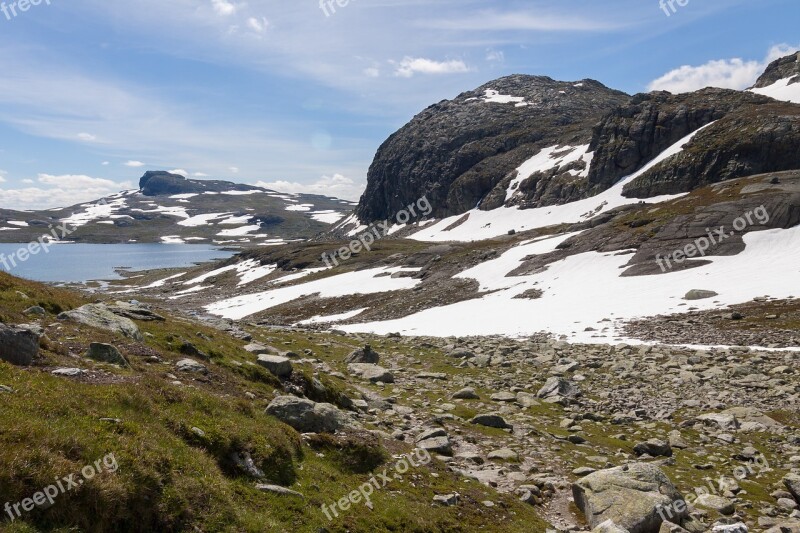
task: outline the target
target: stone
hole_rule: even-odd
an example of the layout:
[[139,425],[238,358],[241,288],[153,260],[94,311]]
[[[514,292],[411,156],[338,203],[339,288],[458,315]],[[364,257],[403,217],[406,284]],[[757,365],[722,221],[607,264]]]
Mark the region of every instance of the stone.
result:
[[138,302],[129,302],[117,301],[112,305],[107,307],[111,312],[119,316],[133,320],[144,321],[160,321],[162,322],[166,320],[163,316],[157,314],[146,306]]
[[507,423],[503,417],[497,414],[480,414],[469,420],[473,424],[502,429],[511,428],[511,426]]
[[257,364],[269,370],[271,373],[279,378],[288,378],[293,373],[293,367],[290,359],[286,357],[274,355],[258,355]]
[[628,530],[620,527],[611,520],[608,520],[598,525],[593,529],[592,528],[592,533],[630,533]]
[[453,451],[451,443],[447,436],[437,436],[423,440],[417,443],[417,447],[428,452],[450,457],[453,455]]
[[348,372],[351,374],[374,383],[380,382],[385,383],[394,383],[394,375],[388,370],[375,364],[357,363],[348,364]]
[[[685,508],[681,509],[672,506],[677,502],[682,502],[683,498],[667,476],[656,466],[644,463],[633,463],[623,466],[595,472],[573,483],[573,494],[576,505],[583,512],[588,523],[593,528],[610,519],[620,527],[627,529],[631,533],[650,533],[658,531],[664,519],[659,512],[660,509],[668,518],[673,518],[680,522],[686,515]],[[672,512],[671,517],[662,507]]]
[[257,484],[255,487],[257,490],[283,496],[293,496],[297,497],[304,498],[303,494],[296,491],[291,490],[281,486],[276,485],[264,484]]
[[50,373],[53,375],[64,377],[78,377],[86,373],[82,369],[74,368],[57,368]]
[[451,396],[451,398],[456,399],[467,399],[476,400],[481,398],[479,396],[473,388],[468,387],[458,391]]
[[690,290],[684,297],[685,300],[692,301],[706,299],[718,296],[718,293],[713,291],[694,289],[696,290]]
[[257,355],[280,355],[280,351],[276,348],[268,346],[258,343],[252,343],[245,346],[244,350],[250,353]]
[[698,420],[707,426],[715,427],[722,430],[735,430],[739,429],[739,423],[737,419],[733,414],[727,413],[707,413],[697,417]]
[[347,415],[332,404],[322,403],[316,403],[310,400],[287,395],[277,397],[270,403],[265,413],[278,419],[302,433],[333,433],[340,429],[352,425],[352,422]]
[[548,403],[569,403],[571,400],[580,395],[580,389],[573,383],[563,378],[556,376],[549,378],[543,387],[537,392],[537,397]]
[[109,344],[97,343],[91,343],[85,357],[93,360],[117,365],[125,367],[129,366],[128,362],[115,346]]
[[194,360],[190,359],[184,359],[176,362],[176,370],[181,372],[196,373],[207,374],[208,370],[206,366]]
[[23,311],[23,314],[27,315],[38,316],[42,317],[46,315],[46,310],[40,306],[33,306]]
[[490,395],[490,399],[493,401],[500,402],[512,402],[516,401],[516,394],[507,392],[501,392]]
[[519,456],[517,452],[509,448],[502,448],[502,449],[491,451],[486,457],[491,460],[512,461],[514,462],[519,461]]
[[695,504],[696,506],[716,511],[724,515],[732,515],[735,511],[735,506],[732,501],[724,497],[718,495],[705,493],[707,494],[702,494],[696,499]]
[[436,504],[444,506],[453,506],[458,504],[459,499],[459,495],[455,493],[451,494],[441,495],[434,495],[433,502]]
[[143,341],[143,336],[134,322],[127,318],[119,316],[110,311],[109,308],[101,304],[89,304],[71,311],[64,312],[58,315],[58,320],[71,321],[124,336],[139,341]]
[[18,366],[30,366],[39,353],[39,335],[27,329],[16,327],[10,327],[0,323],[0,360]]
[[361,363],[378,365],[381,356],[373,350],[371,346],[368,344],[364,346],[366,347],[355,350],[348,355],[345,360],[345,364],[356,363]]
[[651,439],[645,442],[639,443],[634,446],[634,453],[638,456],[646,454],[652,457],[657,457],[662,456],[667,457],[671,457],[673,453],[669,444],[663,441],[656,439]]
[[800,502],[800,474],[790,473],[783,478],[783,482],[787,489],[792,495],[797,502]]

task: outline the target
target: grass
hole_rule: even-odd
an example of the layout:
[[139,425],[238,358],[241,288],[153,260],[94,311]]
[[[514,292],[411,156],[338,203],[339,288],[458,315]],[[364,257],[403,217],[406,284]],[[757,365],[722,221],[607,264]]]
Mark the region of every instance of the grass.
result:
[[[314,372],[312,366],[297,364],[291,382],[283,384],[255,363],[255,357],[242,349],[245,342],[200,324],[167,314],[167,321],[138,323],[146,338],[142,344],[69,322],[49,327],[35,366],[23,369],[0,362],[0,383],[14,390],[0,395],[0,502],[18,502],[111,453],[119,466],[116,472],[106,472],[60,496],[50,509],[35,509],[16,522],[0,521],[0,531],[144,531],[319,532],[395,532],[544,531],[546,527],[534,508],[484,486],[458,477],[437,462],[415,468],[372,496],[373,510],[357,506],[329,523],[319,507],[341,498],[387,467],[391,472],[395,456],[411,451],[407,444],[381,441],[369,432],[303,439],[296,431],[263,413],[270,400],[287,385],[305,391],[312,399],[345,405],[359,395],[342,380]],[[58,323],[53,314],[90,302],[81,295],[0,274],[0,318],[10,324],[31,321],[21,311],[39,303],[49,311],[42,324]],[[254,333],[255,340],[301,354],[306,350],[339,370],[344,356],[360,344],[351,338],[258,329]],[[182,383],[175,384],[173,363],[185,357],[179,349],[186,340],[208,355],[209,376],[177,376]],[[256,482],[237,466],[232,456],[246,452],[267,476],[263,481],[291,488],[305,497],[280,496],[256,490]],[[128,370],[83,359],[82,355],[92,341],[113,342],[132,363]],[[78,367],[90,372],[86,378],[68,379],[49,374],[52,366]],[[433,495],[460,492],[462,504],[452,507],[433,507]],[[391,350],[409,350],[397,342]],[[488,500],[497,504],[490,508],[479,503]]]

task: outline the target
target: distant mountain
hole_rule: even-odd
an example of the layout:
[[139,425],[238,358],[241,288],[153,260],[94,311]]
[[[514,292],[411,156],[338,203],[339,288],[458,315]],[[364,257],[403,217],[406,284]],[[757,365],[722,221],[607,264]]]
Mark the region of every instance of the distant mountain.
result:
[[140,179],[140,190],[126,191],[95,201],[69,207],[39,211],[19,211],[0,209],[0,242],[28,242],[49,234],[55,228],[57,238],[71,242],[110,243],[199,243],[232,246],[264,246],[311,238],[324,231],[351,211],[355,204],[339,199],[317,195],[281,193],[263,188],[222,181],[191,180],[179,175],[161,172],[148,172]]

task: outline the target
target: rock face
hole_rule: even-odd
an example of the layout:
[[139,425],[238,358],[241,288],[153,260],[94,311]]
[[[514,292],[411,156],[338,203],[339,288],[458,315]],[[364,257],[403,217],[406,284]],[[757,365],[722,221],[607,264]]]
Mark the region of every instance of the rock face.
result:
[[[632,533],[657,533],[663,521],[659,512],[659,508],[668,508],[676,502],[683,501],[682,496],[663,472],[655,466],[642,463],[634,463],[625,466],[599,471],[589,475],[573,484],[573,494],[576,505],[584,514],[589,525],[594,528],[608,520]],[[672,517],[665,513],[666,518],[679,523],[686,512],[673,511]]]
[[105,306],[101,304],[89,304],[74,310],[65,312],[58,315],[58,320],[66,320],[75,322],[99,329],[113,332],[135,340],[141,341],[143,337],[136,324],[127,318],[119,316],[113,313]]
[[140,180],[139,187],[144,196],[156,196],[195,193],[230,191],[264,190],[257,187],[216,180],[193,180],[185,178],[184,176],[163,171],[147,171]]
[[[520,165],[543,148],[561,143],[575,146],[588,143],[592,126],[607,112],[628,101],[628,95],[610,89],[595,81],[561,82],[545,77],[516,75],[499,79],[448,101],[443,101],[428,108],[392,136],[380,147],[368,174],[368,186],[357,209],[357,215],[363,221],[376,221],[390,218],[425,195],[434,207],[433,216],[440,217],[459,214],[473,208]],[[491,98],[493,94],[509,96],[518,100]]]
[[[778,81],[800,75],[800,52],[777,59],[770,64],[765,71],[759,78],[754,86],[756,88],[768,87]],[[800,77],[792,79],[790,83],[800,83]]]
[[39,336],[35,333],[27,329],[12,327],[0,324],[0,360],[19,366],[27,366],[31,364],[39,352]]
[[352,424],[348,416],[332,404],[322,403],[316,403],[312,401],[292,396],[281,396],[274,399],[265,410],[267,414],[273,416],[302,433],[332,433]]

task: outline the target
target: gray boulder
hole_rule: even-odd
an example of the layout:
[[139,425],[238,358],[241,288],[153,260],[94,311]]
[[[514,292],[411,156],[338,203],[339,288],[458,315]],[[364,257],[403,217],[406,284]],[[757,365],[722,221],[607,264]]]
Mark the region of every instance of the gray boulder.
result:
[[373,364],[359,363],[353,363],[348,365],[348,372],[352,375],[356,376],[374,383],[380,382],[385,383],[394,383],[394,376],[390,371],[382,367]]
[[113,332],[138,341],[143,340],[143,336],[134,322],[127,318],[119,316],[110,311],[109,308],[101,304],[88,304],[77,309],[59,314],[57,319],[62,320],[75,322],[99,329]]
[[657,457],[662,456],[667,457],[671,457],[673,453],[671,446],[666,442],[656,439],[652,439],[638,444],[634,446],[634,453],[638,456],[644,455],[646,454],[652,457]]
[[568,403],[575,398],[580,395],[580,389],[573,383],[561,377],[554,376],[549,378],[543,387],[537,392],[537,397],[548,403]]
[[208,370],[206,366],[194,360],[190,359],[184,359],[175,364],[178,371],[190,373],[198,373],[207,374]]
[[783,479],[784,484],[797,502],[800,503],[800,475],[793,473],[791,473],[786,475]]
[[38,356],[39,350],[39,335],[27,329],[16,327],[10,327],[0,323],[0,360],[19,366],[27,366],[32,364],[34,358]]
[[285,357],[274,355],[260,355],[257,360],[257,364],[269,370],[271,373],[280,378],[287,378],[292,374],[293,370],[291,361]]
[[487,427],[498,428],[500,429],[511,428],[512,426],[508,424],[502,416],[495,414],[480,414],[470,420],[471,424],[481,425]]
[[453,452],[451,442],[447,436],[438,436],[422,440],[416,444],[418,448],[433,453],[445,456],[452,456]]
[[611,520],[607,520],[596,527],[592,530],[592,533],[630,533],[625,529],[620,527]]
[[476,392],[474,388],[467,387],[458,391],[452,395],[452,399],[479,399],[479,395]]
[[702,290],[695,289],[689,291],[683,298],[688,301],[693,301],[711,298],[719,295],[715,291]]
[[97,343],[91,343],[86,354],[88,358],[96,361],[109,363],[127,367],[130,364],[115,346],[109,344]]
[[370,345],[366,344],[364,348],[357,349],[349,354],[345,360],[346,364],[357,363],[378,364],[380,359],[380,355],[372,349]]
[[266,414],[277,418],[301,433],[333,433],[340,429],[353,425],[348,415],[331,404],[323,403],[316,403],[310,400],[287,395],[275,398],[266,409]]
[[686,515],[686,507],[681,505],[673,506],[677,502],[683,502],[683,498],[669,479],[660,469],[653,465],[641,463],[633,463],[624,466],[598,471],[579,480],[573,485],[573,494],[576,505],[584,514],[589,525],[594,528],[608,520],[632,533],[658,533],[661,525],[665,518],[675,522],[682,522]]
[[37,316],[45,316],[46,314],[46,310],[40,306],[32,306],[27,309],[22,313],[26,315]]

